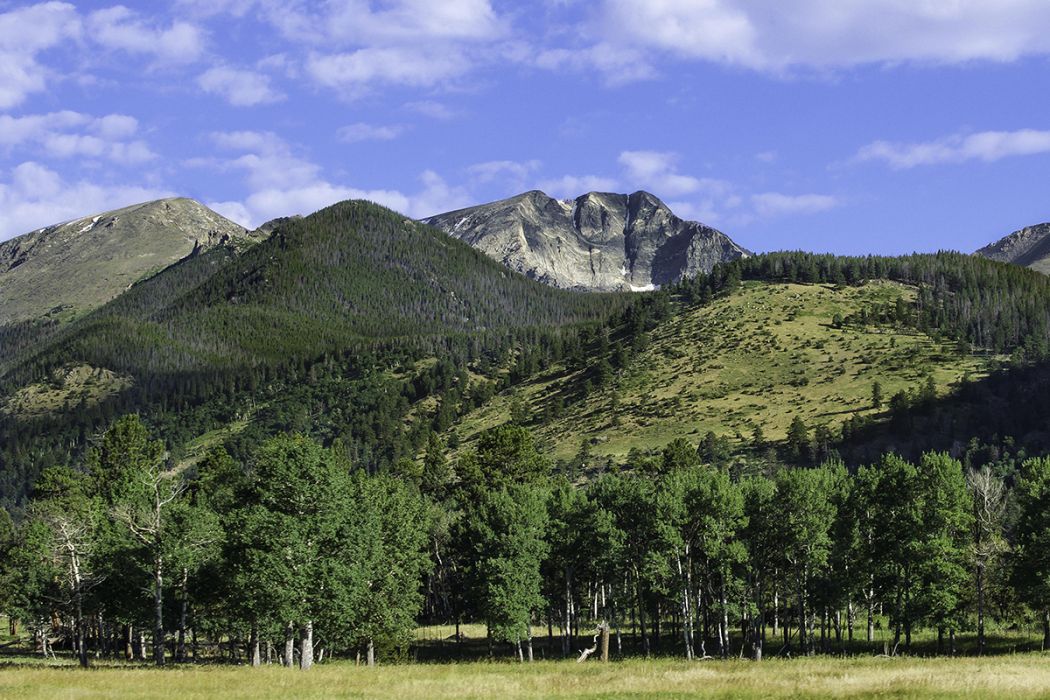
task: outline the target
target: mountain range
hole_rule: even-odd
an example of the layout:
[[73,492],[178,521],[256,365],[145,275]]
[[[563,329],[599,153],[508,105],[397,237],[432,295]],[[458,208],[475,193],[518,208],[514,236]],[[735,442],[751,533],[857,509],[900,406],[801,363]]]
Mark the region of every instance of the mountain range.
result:
[[[4,243],[0,275],[0,505],[22,504],[40,466],[81,459],[94,434],[121,413],[138,412],[172,447],[172,459],[181,462],[219,443],[242,459],[274,432],[303,432],[346,450],[350,460],[382,470],[415,458],[433,434],[452,446],[514,416],[530,425],[556,459],[571,459],[581,445],[613,460],[709,429],[744,450],[753,431],[779,442],[795,416],[843,434],[885,416],[869,399],[874,381],[901,395],[922,384],[941,396],[984,375],[1006,356],[1040,358],[1049,341],[1043,303],[1050,305],[1050,278],[1019,268],[953,253],[909,258],[839,258],[798,253],[752,255],[715,229],[680,219],[648,192],[629,195],[590,193],[566,202],[532,191],[509,199],[429,218],[421,223],[369,202],[342,202],[304,217],[281,218],[250,232],[189,199],[160,200],[43,229]],[[1010,412],[981,396],[967,425],[992,426],[999,435],[1015,434]],[[998,406],[994,421],[982,407]],[[930,439],[946,436],[934,425]]]
[[[648,291],[710,271],[714,266],[752,254],[717,229],[678,217],[658,197],[643,191],[627,194],[591,192],[569,200],[560,200],[534,190],[506,199],[427,217],[422,222],[474,247],[514,271],[551,286],[580,291]],[[0,243],[0,325],[42,319],[65,321],[93,310],[178,261],[220,246],[240,252],[270,236],[276,229],[294,224],[301,216],[281,217],[250,231],[189,198],[173,198],[142,203],[43,228]],[[977,251],[977,255],[1050,273],[1050,224],[1038,224],[1013,233]]]

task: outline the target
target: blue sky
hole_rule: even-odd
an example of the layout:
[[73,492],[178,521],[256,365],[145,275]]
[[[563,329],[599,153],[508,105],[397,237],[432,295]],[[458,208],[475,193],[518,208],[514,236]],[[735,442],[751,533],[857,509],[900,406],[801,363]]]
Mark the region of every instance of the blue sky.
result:
[[714,225],[754,251],[795,248],[843,253],[896,253],[950,248],[970,251],[1022,226],[1050,220],[1050,2],[1043,0],[618,0],[506,2],[495,0],[177,0],[168,3],[0,2],[0,239],[79,216],[161,196],[191,196],[249,227],[280,215],[307,213],[341,199],[365,197],[418,217],[539,188],[563,198],[593,190],[652,191],[681,215]]

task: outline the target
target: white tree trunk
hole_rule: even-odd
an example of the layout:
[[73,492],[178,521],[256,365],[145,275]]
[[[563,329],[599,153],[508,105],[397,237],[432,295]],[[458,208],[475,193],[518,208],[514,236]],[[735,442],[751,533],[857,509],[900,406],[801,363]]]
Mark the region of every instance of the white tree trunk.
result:
[[300,656],[300,666],[301,670],[309,670],[312,666],[314,662],[313,647],[313,624],[312,620],[308,620],[304,626],[301,639]]

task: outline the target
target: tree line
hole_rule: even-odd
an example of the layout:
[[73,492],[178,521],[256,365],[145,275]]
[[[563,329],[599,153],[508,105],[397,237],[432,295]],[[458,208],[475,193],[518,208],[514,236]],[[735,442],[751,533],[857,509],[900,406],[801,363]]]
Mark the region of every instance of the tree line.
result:
[[607,631],[617,655],[677,652],[687,658],[845,653],[885,622],[892,633],[892,653],[911,651],[916,630],[935,630],[939,653],[958,653],[960,634],[973,635],[976,654],[988,652],[987,621],[1039,619],[1045,649],[1050,643],[1050,458],[1027,459],[1014,474],[967,467],[943,453],[927,453],[913,463],[892,454],[852,471],[837,463],[740,476],[699,446],[677,439],[660,453],[577,484],[558,474],[523,427],[508,423],[485,432],[474,448],[451,459],[435,433],[420,458],[370,472],[303,435],[278,435],[239,462],[220,447],[193,468],[178,469],[136,416],[125,416],[105,432],[81,466],[44,469],[21,523],[0,518],[0,609],[32,632],[40,654],[68,648],[83,665],[102,655],[150,658],[157,664],[220,657],[260,664],[273,660],[305,668],[326,657],[354,655],[366,662],[404,656],[418,624],[481,622],[488,631],[489,653],[534,658],[534,629],[546,625],[545,653],[579,654],[592,629]]

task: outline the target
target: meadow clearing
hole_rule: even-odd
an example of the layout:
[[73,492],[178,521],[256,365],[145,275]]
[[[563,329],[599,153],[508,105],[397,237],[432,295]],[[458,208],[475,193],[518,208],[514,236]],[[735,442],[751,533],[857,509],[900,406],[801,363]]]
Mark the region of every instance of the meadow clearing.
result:
[[217,665],[156,668],[108,665],[82,671],[70,663],[28,664],[0,660],[0,696],[9,700],[112,698],[393,698],[404,700],[411,698],[650,698],[663,697],[762,698],[940,698],[944,697],[1005,698],[1047,697],[1050,693],[1050,659],[1041,653],[980,658],[894,658],[860,657],[844,659],[821,657],[790,660],[703,662],[662,659],[637,659],[616,663],[549,661],[524,664],[505,662],[388,665],[369,668],[344,662],[321,665],[306,673],[274,666],[257,669]]

